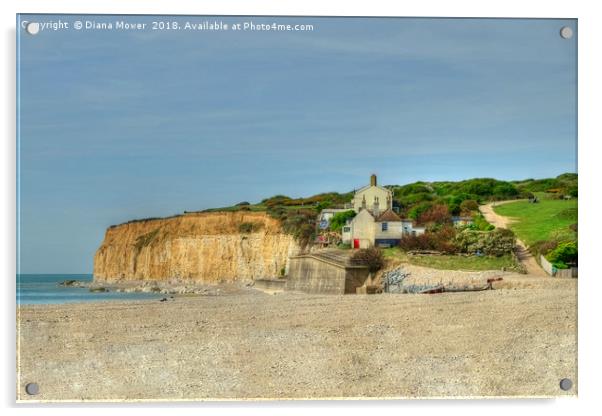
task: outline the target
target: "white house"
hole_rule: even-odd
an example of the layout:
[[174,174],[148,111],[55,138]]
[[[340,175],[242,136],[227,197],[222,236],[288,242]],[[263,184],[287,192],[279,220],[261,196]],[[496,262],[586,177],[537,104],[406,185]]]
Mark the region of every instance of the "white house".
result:
[[393,193],[388,189],[377,185],[376,175],[371,175],[370,184],[356,191],[352,203],[353,208],[357,215],[342,228],[342,241],[347,244],[351,244],[353,248],[365,248],[373,246],[390,247],[399,244],[402,235],[407,234],[419,235],[425,232],[424,227],[414,227],[412,221],[403,219],[393,211],[392,206]]
[[355,212],[358,213],[363,209],[367,209],[376,212],[383,212],[388,209],[392,209],[392,203],[393,195],[392,191],[384,187],[377,185],[377,176],[373,173],[370,178],[370,184],[361,188],[356,191],[352,200],[352,207]]

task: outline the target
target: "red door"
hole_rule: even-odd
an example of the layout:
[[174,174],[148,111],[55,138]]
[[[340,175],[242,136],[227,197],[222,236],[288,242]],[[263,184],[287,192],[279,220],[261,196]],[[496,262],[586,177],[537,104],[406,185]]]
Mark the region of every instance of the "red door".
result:
[[359,249],[360,247],[360,240],[358,239],[354,239],[353,242],[353,248],[355,249]]

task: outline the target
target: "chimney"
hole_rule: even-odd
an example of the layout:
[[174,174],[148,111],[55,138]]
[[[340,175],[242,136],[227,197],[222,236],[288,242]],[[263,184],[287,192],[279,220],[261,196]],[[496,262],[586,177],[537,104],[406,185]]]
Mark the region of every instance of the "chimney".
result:
[[374,174],[372,174],[370,178],[370,185],[373,186],[377,186],[377,176]]

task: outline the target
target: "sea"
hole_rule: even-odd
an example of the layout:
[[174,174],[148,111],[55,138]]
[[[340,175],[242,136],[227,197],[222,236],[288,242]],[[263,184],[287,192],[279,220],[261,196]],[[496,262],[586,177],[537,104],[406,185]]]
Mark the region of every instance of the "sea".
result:
[[140,292],[136,293],[114,292],[90,292],[88,288],[66,287],[58,285],[59,283],[68,280],[75,280],[87,282],[91,282],[94,277],[90,274],[17,274],[16,289],[17,305],[42,304],[56,304],[90,302],[107,301],[135,300],[150,299],[159,299],[165,296],[157,293],[144,293]]

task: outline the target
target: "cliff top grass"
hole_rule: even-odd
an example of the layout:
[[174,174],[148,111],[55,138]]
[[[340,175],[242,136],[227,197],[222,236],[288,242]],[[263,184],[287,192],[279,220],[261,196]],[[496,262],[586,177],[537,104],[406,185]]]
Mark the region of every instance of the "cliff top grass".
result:
[[536,242],[541,241],[557,240],[562,241],[572,241],[576,240],[576,233],[569,228],[572,224],[576,224],[578,220],[578,215],[577,211],[578,203],[576,199],[566,200],[551,199],[542,194],[538,194],[539,199],[539,203],[530,203],[527,201],[518,201],[494,207],[495,212],[501,215],[512,218],[514,222],[510,223],[509,227],[515,232],[518,237],[528,245],[532,245]]

